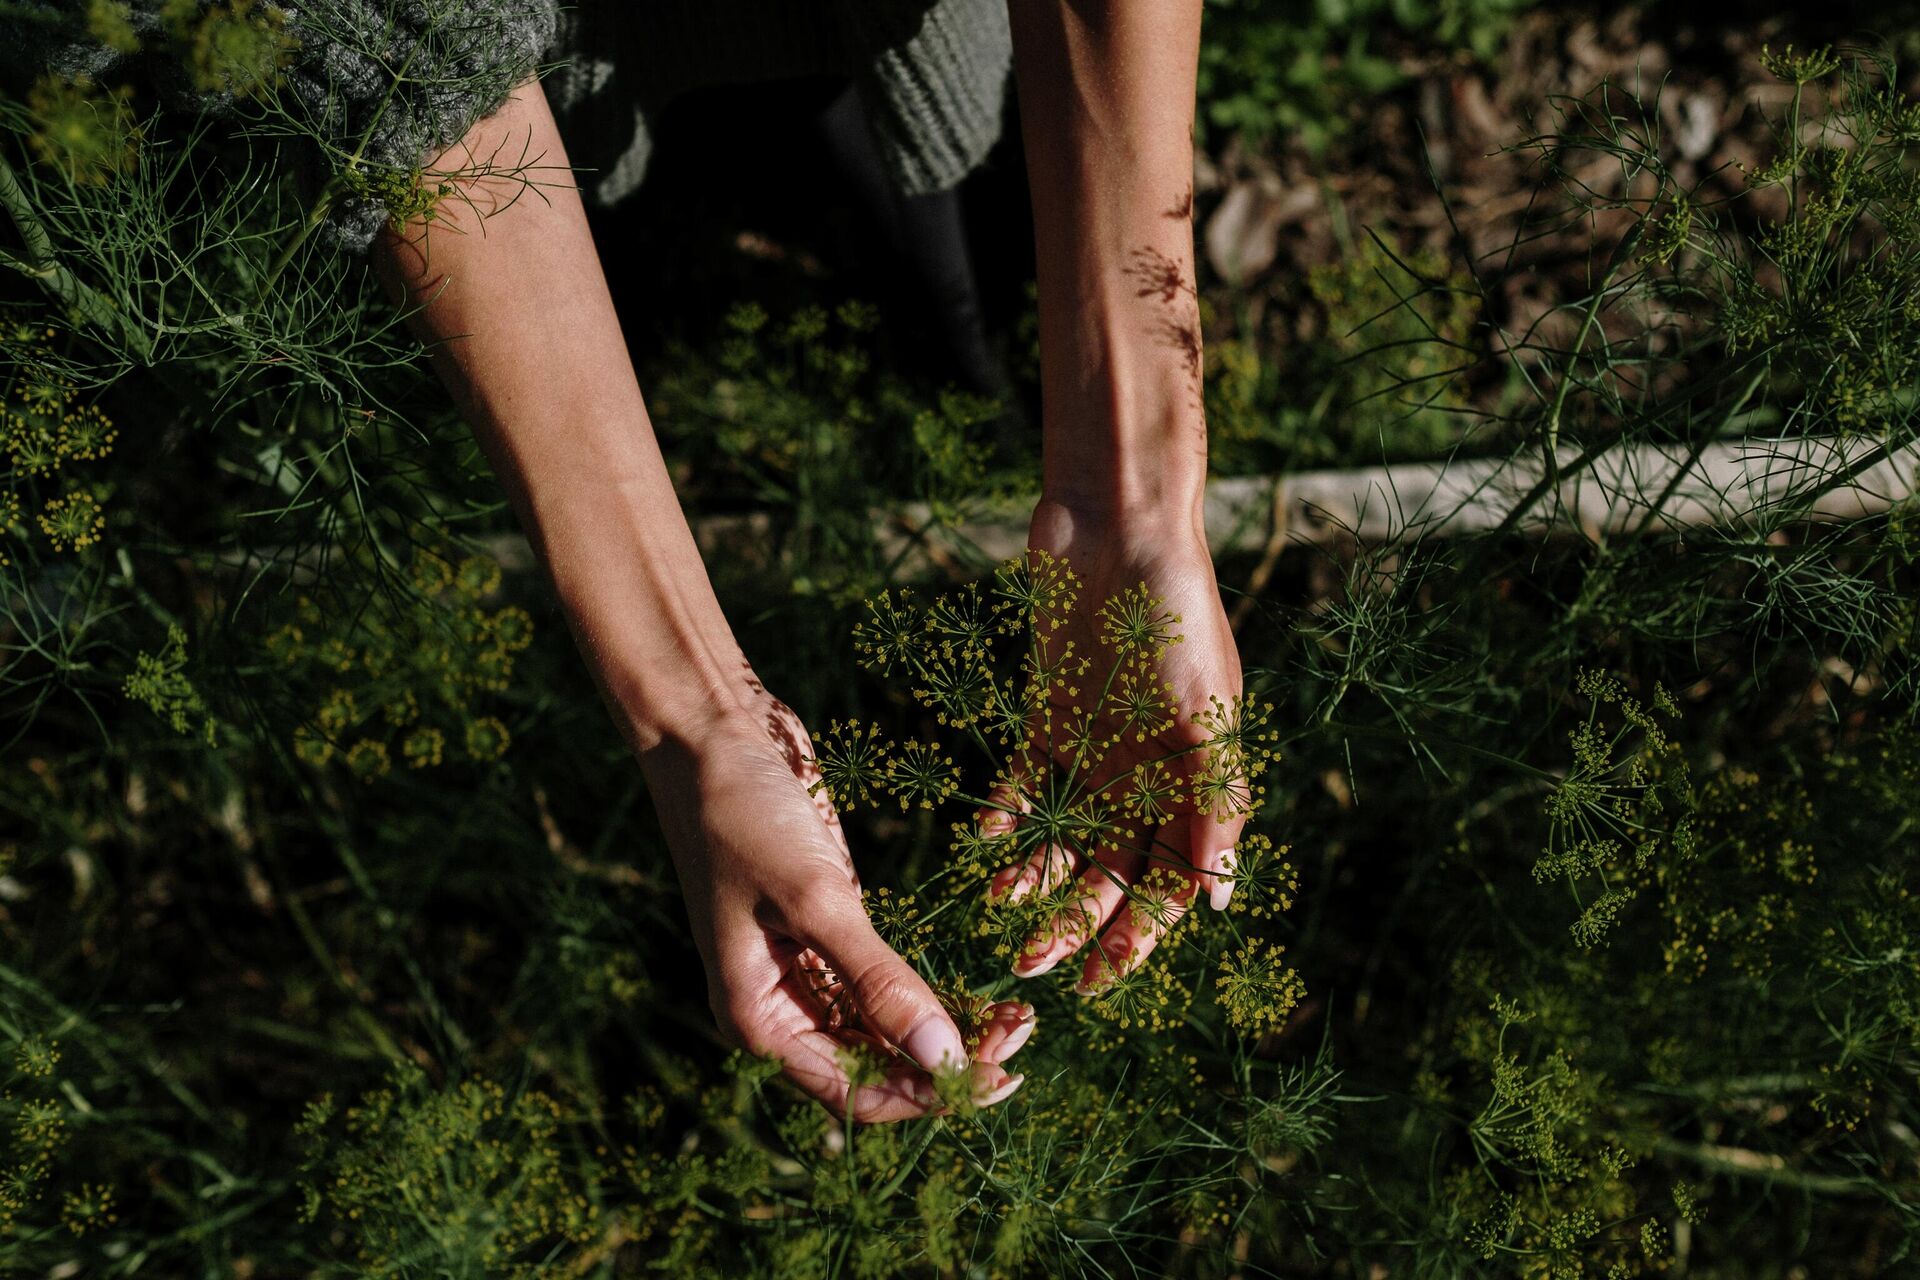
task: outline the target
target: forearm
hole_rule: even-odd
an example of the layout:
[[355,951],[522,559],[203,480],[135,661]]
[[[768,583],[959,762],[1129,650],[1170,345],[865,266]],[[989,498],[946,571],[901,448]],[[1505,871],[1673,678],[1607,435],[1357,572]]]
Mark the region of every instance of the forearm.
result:
[[583,651],[638,750],[680,735],[736,696],[740,661],[658,449],[557,131],[538,84],[529,84],[440,158],[436,168],[455,173],[489,156],[525,158],[534,189],[512,175],[459,179],[462,195],[444,199],[429,227],[387,234],[376,250],[382,275],[416,307],[411,323],[432,348],[435,364],[473,429],[549,572]]
[[1023,134],[1031,183],[1038,269],[1046,498],[1084,512],[1200,516],[1206,469],[1206,442],[1201,387],[1202,357],[1191,226],[1192,120],[1201,0],[1162,0],[1152,4],[1064,0],[1010,0]]

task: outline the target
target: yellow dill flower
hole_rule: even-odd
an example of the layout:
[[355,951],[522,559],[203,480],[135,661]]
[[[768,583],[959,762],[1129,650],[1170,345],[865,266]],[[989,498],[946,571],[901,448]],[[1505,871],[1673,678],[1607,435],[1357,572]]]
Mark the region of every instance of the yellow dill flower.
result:
[[[19,526],[22,516],[21,504],[16,494],[10,491],[0,491],[0,536],[13,535]],[[11,559],[7,553],[4,545],[0,545],[0,567],[6,567],[11,564]]]
[[1189,876],[1170,866],[1154,865],[1127,893],[1126,908],[1135,927],[1164,940],[1181,921],[1187,918],[1186,909],[1193,897],[1194,883]]
[[111,421],[97,406],[88,405],[69,411],[61,417],[58,435],[59,450],[67,457],[84,461],[96,461],[108,455],[117,436],[117,431]]
[[179,625],[169,624],[167,642],[158,653],[142,652],[136,655],[135,668],[123,681],[122,692],[130,699],[141,702],[171,725],[175,733],[189,733],[195,718],[199,718],[201,731],[210,746],[215,741],[215,727],[200,694],[186,676],[186,634]]
[[205,6],[173,0],[161,9],[174,38],[183,46],[184,62],[196,91],[249,97],[275,85],[297,45],[282,9],[264,0],[234,0]]
[[1168,821],[1173,816],[1173,808],[1183,797],[1182,783],[1163,760],[1155,759],[1136,764],[1122,798],[1123,806],[1128,815],[1139,819],[1145,827],[1154,828]]
[[391,763],[389,751],[385,743],[372,738],[363,738],[353,744],[346,754],[346,763],[355,774],[363,778],[382,777],[390,771]]
[[317,767],[326,765],[332,758],[336,750],[332,740],[310,725],[301,725],[293,732],[293,747],[296,757],[306,763]]
[[27,140],[36,159],[59,171],[76,185],[104,185],[110,178],[130,171],[135,165],[142,132],[134,121],[132,86],[123,85],[111,90],[99,90],[87,76],[67,78],[51,74],[41,77],[28,92],[27,105],[36,127]]
[[1216,976],[1216,993],[1231,1025],[1245,1033],[1256,1034],[1277,1030],[1305,993],[1305,986],[1296,971],[1283,963],[1284,946],[1255,940],[1235,950],[1223,960]]
[[532,643],[534,631],[532,618],[526,610],[517,606],[507,606],[492,614],[490,625],[497,643],[508,652],[519,652],[524,650]]
[[504,755],[511,741],[511,735],[503,722],[495,716],[483,716],[474,719],[467,724],[465,735],[465,743],[468,756],[477,761],[495,761]]
[[1291,846],[1276,846],[1270,838],[1258,833],[1244,834],[1225,864],[1235,890],[1228,910],[1257,918],[1277,915],[1291,908],[1300,883],[1297,870],[1286,857]]
[[866,603],[867,617],[855,626],[853,634],[855,651],[863,666],[882,675],[890,675],[897,669],[912,670],[926,644],[924,615],[906,589],[888,589]]
[[59,468],[64,458],[57,435],[44,418],[34,415],[0,414],[0,439],[15,470],[34,476],[47,476]]
[[913,894],[895,894],[885,886],[874,890],[862,890],[862,898],[866,911],[876,930],[890,947],[905,958],[913,960],[923,952],[932,933],[932,924],[921,919],[916,899]]
[[1142,582],[1126,589],[1103,603],[1098,612],[1103,641],[1122,656],[1145,655],[1158,658],[1173,644],[1181,642],[1184,638],[1176,629],[1182,619],[1166,609],[1163,600],[1151,594],[1146,584]]
[[1273,709],[1271,704],[1257,702],[1245,693],[1223,702],[1217,695],[1209,695],[1209,705],[1194,712],[1190,720],[1206,734],[1204,746],[1207,755],[1216,761],[1239,768],[1250,776],[1256,776],[1280,757],[1276,745],[1278,734],[1269,723]]
[[61,1056],[58,1043],[35,1036],[30,1036],[20,1041],[15,1050],[14,1057],[16,1069],[23,1075],[31,1078],[46,1079],[53,1075]]
[[403,755],[409,767],[418,769],[440,765],[443,760],[445,744],[445,734],[437,728],[423,726],[408,734],[402,745]]
[[1179,710],[1172,684],[1161,679],[1153,667],[1130,666],[1120,673],[1108,693],[1104,710],[1118,722],[1118,734],[1132,733],[1136,742],[1143,743],[1171,726]]
[[985,718],[993,711],[997,698],[987,654],[957,641],[948,641],[927,650],[918,665],[919,684],[911,690],[912,695],[925,706],[934,711],[939,724],[962,729]]
[[110,1188],[103,1184],[84,1183],[77,1189],[66,1194],[61,1219],[74,1236],[81,1236],[92,1230],[113,1225],[119,1220],[114,1210],[114,1197]]
[[852,812],[862,803],[871,803],[873,792],[886,786],[891,742],[881,739],[878,725],[836,720],[830,724],[825,734],[812,734],[815,755],[807,760],[821,776],[809,785],[810,795],[825,789],[839,812]]
[[1104,962],[1086,1004],[1093,1012],[1123,1028],[1139,1028],[1158,1032],[1179,1024],[1191,1003],[1193,993],[1164,962],[1164,957],[1157,953],[1148,963],[1127,968]]
[[939,647],[956,650],[962,658],[984,659],[990,654],[992,641],[998,622],[976,584],[970,583],[960,589],[941,596],[926,610],[924,624],[929,635]]
[[430,597],[442,594],[452,586],[454,581],[454,569],[447,559],[431,551],[421,550],[415,554],[409,566],[409,575],[415,589],[423,595]]
[[104,516],[99,502],[87,492],[75,490],[59,498],[47,500],[44,511],[37,517],[40,528],[56,551],[81,550],[96,543],[104,527]]
[[943,754],[937,743],[908,739],[888,757],[884,783],[887,792],[899,800],[902,811],[915,804],[929,809],[958,789],[958,770],[952,758]]
[[360,719],[353,692],[343,688],[336,688],[331,691],[316,713],[315,722],[321,731],[329,737],[339,739]]
[[488,556],[472,555],[463,559],[455,572],[453,586],[462,595],[475,600],[490,596],[499,589],[502,573],[499,563]]
[[1068,563],[1043,550],[1031,549],[1026,554],[1009,558],[996,569],[994,593],[1003,631],[1057,629],[1071,612],[1078,598],[1079,580]]

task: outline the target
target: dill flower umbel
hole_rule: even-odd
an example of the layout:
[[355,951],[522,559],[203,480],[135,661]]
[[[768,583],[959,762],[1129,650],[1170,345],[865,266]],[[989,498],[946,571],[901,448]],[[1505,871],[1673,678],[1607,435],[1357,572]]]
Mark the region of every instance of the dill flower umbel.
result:
[[90,494],[77,490],[60,497],[47,500],[44,511],[38,516],[39,526],[55,551],[82,550],[97,543],[105,525],[104,515],[100,503]]
[[903,743],[889,756],[884,781],[885,789],[898,800],[903,811],[915,804],[930,809],[956,791],[959,784],[958,772],[953,757],[944,754],[939,744],[910,739]]
[[1296,971],[1283,963],[1284,946],[1255,940],[1237,949],[1222,961],[1216,979],[1217,995],[1231,1025],[1244,1032],[1256,1034],[1278,1030],[1305,992],[1304,984]]

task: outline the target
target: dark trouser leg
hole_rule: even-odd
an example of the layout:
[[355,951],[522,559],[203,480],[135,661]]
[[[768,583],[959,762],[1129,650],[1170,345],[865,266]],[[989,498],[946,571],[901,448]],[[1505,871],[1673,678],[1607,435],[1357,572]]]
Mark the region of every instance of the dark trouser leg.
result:
[[907,272],[908,292],[928,307],[928,319],[941,344],[954,381],[967,391],[1013,403],[1007,375],[992,353],[986,337],[979,295],[956,189],[916,197],[900,193],[873,140],[858,93],[851,84],[819,116],[819,128],[837,165],[881,225],[891,251]]

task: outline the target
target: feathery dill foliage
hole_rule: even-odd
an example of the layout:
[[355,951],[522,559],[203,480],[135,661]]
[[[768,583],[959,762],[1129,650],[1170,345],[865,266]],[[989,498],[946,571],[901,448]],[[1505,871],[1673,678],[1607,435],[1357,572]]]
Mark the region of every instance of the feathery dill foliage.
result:
[[[1242,841],[1237,915],[1211,930],[1187,910],[1193,889],[1184,857],[1157,840],[1158,829],[1177,814],[1198,813],[1223,821],[1256,812],[1275,750],[1269,707],[1244,694],[1189,710],[1181,707],[1159,669],[1168,648],[1182,641],[1178,619],[1141,583],[1099,603],[1080,600],[1080,580],[1068,564],[1036,549],[1000,565],[989,585],[974,583],[922,603],[908,590],[890,590],[867,602],[853,642],[863,666],[905,688],[941,730],[976,750],[982,765],[981,784],[968,785],[951,750],[935,740],[890,741],[877,724],[836,720],[815,741],[816,787],[844,813],[887,796],[903,810],[964,802],[981,819],[953,824],[947,860],[916,892],[934,897],[925,917],[946,922],[946,932],[978,936],[1003,966],[1043,939],[1084,936],[1094,926],[1084,889],[1056,871],[1063,848],[1140,854],[1146,873],[1123,888],[1126,914],[1160,945],[1144,965],[1116,957],[1089,1006],[1124,1027],[1164,1029],[1187,1018],[1203,971],[1175,961],[1191,938],[1197,953],[1220,952],[1213,981],[1226,1020],[1243,1029],[1278,1026],[1302,995],[1298,976],[1277,959],[1283,947],[1239,938],[1238,917],[1259,919],[1287,908],[1298,883],[1282,849],[1257,832]],[[1191,743],[1145,759],[1113,753],[1119,744],[1156,741],[1180,719],[1194,726]],[[1100,653],[1081,653],[1066,625],[1078,609],[1094,612]],[[987,892],[994,873],[1010,866],[1029,869],[1021,892]]]
[[[768,554],[727,560],[755,601],[805,599],[763,673],[819,730],[812,751],[864,867],[874,922],[976,1034],[987,1002],[1018,995],[1036,1008],[1022,1091],[1002,1107],[850,1132],[757,1062],[717,1046],[656,830],[627,757],[506,542],[507,513],[393,312],[318,232],[342,201],[425,217],[459,190],[343,149],[278,84],[300,29],[266,3],[165,4],[151,26],[113,0],[75,9],[102,41],[167,62],[228,114],[165,108],[142,83],[43,81],[0,94],[0,1232],[0,1271],[111,1276],[208,1270],[413,1276],[1487,1275],[1521,1277],[1898,1273],[1919,1232],[1920,942],[1914,505],[1888,476],[1912,468],[1920,335],[1919,112],[1882,58],[1821,50],[1774,52],[1776,146],[1737,181],[1683,182],[1668,159],[1659,101],[1604,85],[1528,142],[1544,192],[1496,254],[1409,253],[1383,237],[1310,283],[1329,341],[1307,365],[1328,414],[1274,428],[1313,457],[1452,442],[1479,482],[1423,503],[1381,493],[1388,531],[1296,575],[1291,551],[1238,632],[1253,684],[1273,700],[1177,705],[1163,672],[1181,627],[1144,589],[1087,601],[1067,566],[1034,555],[950,591],[910,581],[871,537],[870,513],[916,499],[909,535],[968,516],[1009,482],[978,440],[984,406],[916,395],[872,360],[877,325],[865,307],[735,311],[712,349],[686,348],[648,388],[695,503],[765,507]],[[1048,850],[1106,845],[1145,856],[1118,910],[1158,948],[1078,993],[1079,963],[1023,981],[1007,972],[1033,936],[1083,929],[1085,908]],[[1187,910],[1191,887],[1153,833],[1186,808],[1255,815],[1235,854],[1230,911]],[[1525,244],[1569,228],[1596,244],[1589,287],[1519,320],[1503,287]],[[1258,350],[1217,348],[1206,393],[1224,447],[1261,457]],[[824,605],[864,600],[852,655]],[[1005,866],[1033,872],[1027,893],[983,892]],[[538,182],[532,158],[499,156],[484,168]],[[1145,740],[1192,743],[1120,770]],[[812,662],[860,661],[875,688]]]
[[[1326,599],[1261,612],[1296,629],[1289,670],[1304,725],[1286,738],[1295,767],[1325,782],[1292,791],[1296,825],[1323,823],[1370,880],[1348,919],[1294,945],[1318,988],[1340,980],[1310,965],[1332,947],[1370,958],[1348,972],[1359,1004],[1334,1041],[1352,1077],[1401,1091],[1405,1128],[1389,1136],[1356,1108],[1331,1166],[1367,1189],[1370,1225],[1346,1237],[1353,1258],[1432,1276],[1788,1275],[1796,1257],[1845,1275],[1892,1273],[1918,1244],[1913,1145],[1912,927],[1904,890],[1920,873],[1904,829],[1913,746],[1911,476],[1915,455],[1916,108],[1879,55],[1784,49],[1766,57],[1782,87],[1773,152],[1729,195],[1723,175],[1686,185],[1669,166],[1658,101],[1613,86],[1556,105],[1555,127],[1528,142],[1550,191],[1509,242],[1444,274],[1399,264],[1429,292],[1468,291],[1484,320],[1471,344],[1431,337],[1457,357],[1451,380],[1409,376],[1384,399],[1406,413],[1459,405],[1463,485],[1428,497],[1381,492],[1389,535],[1332,565]],[[1587,292],[1510,328],[1497,301],[1507,265],[1535,236],[1575,226],[1599,235]],[[1404,1053],[1408,1069],[1365,1076],[1351,1065],[1367,1051]],[[1308,911],[1337,917],[1308,860]],[[1388,996],[1409,988],[1428,1003],[1388,1011]],[[1422,1170],[1415,1178],[1385,1172],[1395,1157]],[[1331,513],[1379,528],[1379,511]],[[1794,1227],[1769,1217],[1791,1202]]]

